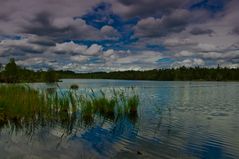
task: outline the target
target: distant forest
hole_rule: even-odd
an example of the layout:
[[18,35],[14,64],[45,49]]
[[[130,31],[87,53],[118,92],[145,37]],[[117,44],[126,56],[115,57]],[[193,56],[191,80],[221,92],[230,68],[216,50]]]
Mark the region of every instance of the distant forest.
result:
[[83,73],[76,73],[72,71],[65,71],[49,69],[48,71],[35,71],[24,68],[17,66],[14,59],[10,59],[9,63],[4,67],[0,66],[0,82],[10,83],[29,82],[50,82],[48,83],[59,81],[59,79],[67,78],[84,79],[113,79],[136,80],[148,80],[171,81],[239,81],[239,68],[232,69],[228,68],[223,68],[218,66],[217,68],[207,68],[197,67],[189,68],[185,67],[165,69],[157,69],[145,71],[126,71],[108,72],[110,73],[105,72]]

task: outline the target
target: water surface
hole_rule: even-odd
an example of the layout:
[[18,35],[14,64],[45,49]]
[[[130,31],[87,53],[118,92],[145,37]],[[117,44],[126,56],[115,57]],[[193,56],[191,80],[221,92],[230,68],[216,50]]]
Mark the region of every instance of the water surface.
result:
[[[104,158],[167,158],[212,159],[239,158],[239,100],[238,96],[239,92],[239,82],[173,82],[151,81],[100,80],[63,80],[58,86],[63,90],[67,90],[71,84],[78,84],[81,92],[88,92],[90,87],[94,90],[125,89],[133,87],[140,97],[140,105],[138,109],[138,117],[133,119],[129,117],[125,117],[115,121],[98,119],[93,124],[87,125],[74,124],[72,127],[70,121],[71,132],[66,133],[65,128],[61,123],[57,123],[51,126],[37,126],[33,128],[29,128],[33,133],[29,133],[28,128],[12,127],[10,124],[0,129],[0,158]],[[36,89],[44,89],[55,86],[38,83],[39,84],[29,84]]]

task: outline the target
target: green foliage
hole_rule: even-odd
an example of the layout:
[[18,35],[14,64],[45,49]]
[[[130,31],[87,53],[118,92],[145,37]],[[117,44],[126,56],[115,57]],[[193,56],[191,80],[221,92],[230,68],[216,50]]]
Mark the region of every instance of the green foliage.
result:
[[57,76],[55,72],[51,67],[49,70],[48,68],[48,70],[45,74],[44,78],[44,82],[51,83],[57,82],[58,81]]
[[3,69],[3,66],[0,62],[0,73]]
[[11,83],[18,83],[37,82],[41,82],[52,83],[58,81],[57,74],[53,69],[49,69],[48,71],[41,71],[43,70],[35,71],[31,70],[17,66],[14,59],[10,59],[9,63],[7,64],[6,64],[5,68],[0,69],[0,82]]
[[170,81],[239,81],[239,68],[232,69],[228,68],[223,68],[219,67],[215,68],[204,68],[196,67],[192,68],[180,67],[182,68],[163,69],[159,69],[144,71],[127,71],[111,72],[107,73],[105,72],[87,73],[77,74],[70,72],[61,72],[61,78],[73,78],[94,79],[115,79],[136,80],[149,80]]
[[19,81],[18,70],[19,69],[15,62],[15,61],[12,57],[7,65],[6,63],[4,74],[3,72],[6,82],[9,83],[15,83]]

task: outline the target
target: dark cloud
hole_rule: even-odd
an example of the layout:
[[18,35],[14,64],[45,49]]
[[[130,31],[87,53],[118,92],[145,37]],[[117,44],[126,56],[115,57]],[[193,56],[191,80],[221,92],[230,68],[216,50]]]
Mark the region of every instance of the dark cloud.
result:
[[152,17],[143,19],[136,24],[135,31],[136,36],[143,37],[158,37],[165,36],[171,33],[177,33],[183,31],[189,23],[190,13],[186,10],[176,10],[176,11],[168,16],[165,16],[161,18],[154,18]]
[[[161,16],[164,14],[170,13],[175,9],[184,8],[189,5],[190,0],[159,0],[137,0],[137,2],[133,0],[118,0],[118,2],[125,6],[128,9],[123,10],[122,14],[128,17],[141,16],[143,17],[148,16],[156,15]],[[120,13],[120,10],[119,11]]]
[[29,24],[25,26],[23,26],[23,28],[22,32],[25,33],[37,35],[42,36],[49,36],[58,34],[65,30],[65,28],[63,29],[57,29],[57,28],[52,26],[50,22],[50,14],[46,12],[41,12],[43,13],[39,13],[31,20],[30,20]]
[[237,26],[233,28],[232,33],[239,35],[239,26]]
[[232,0],[199,0],[201,1],[197,1],[190,6],[190,9],[205,9],[209,11],[214,13],[222,11],[227,3],[231,1]]
[[75,28],[71,26],[67,26],[62,28],[57,28],[57,26],[53,26],[51,22],[51,18],[52,18],[50,14],[46,12],[42,12],[38,14],[31,20],[30,19],[29,25],[24,26],[22,32],[25,33],[41,36],[46,36],[52,39],[59,41],[63,41],[70,38],[74,38],[78,33],[76,32]]
[[[164,62],[170,66],[173,62],[185,65],[203,64],[208,65],[206,61],[211,60],[210,64],[217,63],[217,60],[225,61],[225,65],[236,64],[238,61],[238,42],[239,29],[238,25],[239,5],[239,0],[131,0],[92,0],[88,1],[70,0],[20,0],[4,0],[0,6],[0,55],[4,61],[13,56],[22,60],[18,64],[31,65],[35,68],[39,68],[44,67],[44,65],[76,70],[107,70],[155,68],[159,59],[168,59]],[[175,57],[180,58],[172,61],[171,57]]]
[[[129,6],[135,4],[135,1],[131,0],[117,0],[124,5]],[[140,2],[140,1],[141,0],[137,1]]]
[[237,43],[234,43],[227,48],[227,50],[235,51],[239,51],[239,42],[235,42]]
[[5,49],[7,50],[3,53],[8,55],[11,56],[25,56],[27,54],[41,54],[45,51],[44,50],[43,48],[34,48],[33,46],[27,45],[11,45],[13,46],[8,46],[9,49]]
[[26,53],[35,54],[42,54],[44,50],[45,49],[34,49],[33,47],[29,46],[19,46],[14,49],[23,53],[21,54],[28,54]]
[[[35,35],[43,37],[48,37],[48,39],[58,42],[61,42],[69,40],[80,40],[82,39],[87,40],[91,40],[106,39],[118,36],[117,31],[117,30],[112,27],[107,25],[107,23],[102,23],[102,25],[101,29],[99,28],[95,28],[95,25],[91,26],[91,23],[88,25],[85,20],[84,20],[79,17],[78,18],[72,17],[64,17],[60,18],[54,17],[51,13],[47,12],[41,12],[33,16],[27,24],[22,26],[21,32],[24,33]],[[49,43],[50,41],[43,42],[41,40],[42,45],[55,45],[51,43]],[[103,19],[104,19],[105,16],[99,17]],[[101,21],[98,18],[97,21]]]
[[55,42],[49,39],[38,39],[40,40],[36,39],[37,40],[31,40],[28,42],[34,44],[48,47],[57,45],[55,43]]
[[[89,34],[92,39],[94,35],[91,34],[93,31],[83,29],[84,27],[87,28],[86,26],[82,24],[82,27],[72,23],[75,22],[69,22],[72,24],[67,24],[73,17],[82,15],[89,9],[94,5],[98,4],[98,0],[88,1],[68,0],[67,2],[64,0],[43,0],[39,1],[25,0],[20,1],[14,0],[7,1],[1,2],[0,9],[0,33],[3,34],[25,34],[25,33],[51,37],[57,39],[66,37],[65,39],[88,37]],[[52,24],[53,22],[61,20],[65,20],[66,19],[69,21],[65,21],[66,26],[62,27],[58,27]],[[81,32],[79,32],[78,28],[81,28]],[[84,32],[88,31],[88,35]]]
[[10,20],[7,14],[0,14],[0,21],[6,22]]
[[201,35],[208,34],[206,35],[211,35],[215,32],[211,29],[204,29],[196,27],[194,28],[189,32],[193,35]]

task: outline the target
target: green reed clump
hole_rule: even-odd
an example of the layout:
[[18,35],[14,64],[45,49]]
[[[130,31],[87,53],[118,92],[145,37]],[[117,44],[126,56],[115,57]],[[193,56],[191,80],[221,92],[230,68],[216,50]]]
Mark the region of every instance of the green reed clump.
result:
[[0,86],[0,104],[1,112],[8,118],[17,118],[17,119],[21,117],[27,118],[31,117],[34,113],[39,113],[43,111],[43,110],[47,108],[42,96],[40,95],[38,91],[25,86],[18,86],[15,85],[11,86]]
[[70,89],[74,90],[78,90],[79,86],[76,84],[72,84],[70,87]]
[[87,125],[91,125],[93,123],[94,119],[93,106],[92,101],[89,100],[85,97],[83,96],[82,95],[80,99],[81,103],[80,101],[81,107],[81,118],[83,122]]
[[127,110],[127,114],[128,113],[132,115],[137,114],[137,108],[139,104],[139,96],[138,95],[134,95],[130,97],[129,97],[127,101],[127,108],[126,106]]
[[110,92],[104,91],[94,92],[93,90],[88,94],[79,92],[75,90],[57,90],[53,88],[43,91],[35,90],[27,86],[19,85],[0,85],[0,127],[7,125],[9,122],[14,124],[15,129],[23,127],[31,128],[29,132],[34,132],[37,123],[41,126],[53,126],[60,123],[62,127],[67,129],[67,132],[72,132],[74,124],[83,122],[85,125],[89,125],[93,123],[96,116],[99,116],[113,121],[120,116],[129,115],[133,117],[137,117],[137,111],[139,103],[139,98],[135,92],[128,94],[124,91],[120,91],[112,90]]
[[45,97],[36,90],[30,88],[26,86],[8,85],[1,85],[0,88],[0,108],[1,106],[0,113],[0,128],[5,126],[9,127],[12,132],[16,132],[20,129],[26,128],[25,129],[27,130],[26,134],[31,134],[34,132],[36,124],[45,125],[48,123],[46,119],[50,116],[49,111],[50,108],[45,101]]
[[117,103],[117,99],[115,97],[107,98],[104,92],[101,89],[100,94],[96,95],[95,95],[94,91],[92,91],[92,95],[90,100],[92,101],[92,105],[95,113],[97,113],[104,117],[111,119],[114,119],[115,115],[115,108]]

